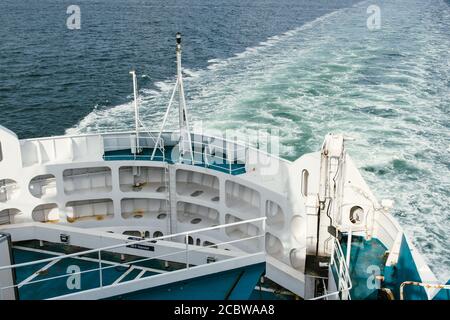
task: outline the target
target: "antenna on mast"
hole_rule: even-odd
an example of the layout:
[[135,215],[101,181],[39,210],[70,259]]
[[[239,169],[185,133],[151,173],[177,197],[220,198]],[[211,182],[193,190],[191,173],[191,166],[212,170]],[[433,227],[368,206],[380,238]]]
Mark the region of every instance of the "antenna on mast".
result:
[[139,121],[140,123],[139,116],[139,108],[137,98],[138,100],[137,81],[136,74],[135,70],[131,70],[130,73],[132,75],[133,83],[134,106],[135,112],[135,124],[136,144],[136,153],[140,153],[141,152],[139,138]]
[[180,136],[179,145],[180,155],[182,159],[184,155],[189,154],[192,164],[194,164],[194,159],[192,149],[192,144],[187,113],[187,110],[184,92],[182,73],[181,60],[181,33],[178,32],[176,35],[176,51],[177,73],[177,78],[176,83],[169,102],[162,124],[161,129],[156,140],[156,144],[154,149],[152,153],[151,160],[153,160],[165,126],[169,113],[172,104],[176,93],[178,90],[179,102],[179,124]]

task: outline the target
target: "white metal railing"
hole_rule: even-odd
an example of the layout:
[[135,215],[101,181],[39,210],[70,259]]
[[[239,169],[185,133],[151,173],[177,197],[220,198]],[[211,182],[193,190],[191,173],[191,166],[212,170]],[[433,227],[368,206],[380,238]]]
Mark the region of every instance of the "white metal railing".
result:
[[[133,147],[130,136],[125,136],[117,137],[113,136],[111,137],[104,137],[105,141],[104,151],[107,152],[125,150],[130,150],[130,154],[104,154],[104,160],[119,160],[123,159],[132,160],[149,160],[162,161],[181,162],[198,166],[201,166],[227,172],[231,174],[237,173],[242,171],[248,161],[248,147],[233,143],[224,141],[220,141],[220,145],[213,142],[198,141],[198,139],[192,139],[193,164],[190,156],[189,159],[181,158],[179,153],[171,155],[169,159],[165,158],[164,138],[160,138],[162,141],[158,144],[158,149],[161,149],[162,155],[144,154],[132,153]],[[141,148],[153,148],[156,144],[153,137],[147,139],[141,136],[140,143]],[[238,167],[232,167],[237,164],[243,165]],[[176,152],[174,147],[171,152]],[[109,142],[110,139],[113,143]]]
[[[0,300],[3,300],[3,291],[15,288],[22,288],[25,286],[38,283],[47,282],[76,275],[80,275],[94,272],[98,272],[99,288],[110,288],[119,284],[115,282],[109,285],[104,285],[103,272],[107,269],[125,265],[131,267],[139,263],[152,260],[158,260],[171,261],[169,257],[175,255],[179,256],[184,254],[184,269],[196,268],[212,262],[207,260],[204,264],[193,265],[190,258],[193,252],[198,253],[213,248],[217,249],[221,246],[227,246],[234,245],[241,242],[259,239],[255,252],[248,252],[240,251],[243,257],[259,253],[264,253],[264,242],[266,223],[266,217],[261,217],[227,224],[188,231],[162,236],[133,241],[100,248],[38,260],[0,267],[0,271],[8,270],[42,264],[49,265],[55,264],[65,259],[82,259],[84,255],[97,254],[98,267],[77,272],[63,274],[38,280],[24,281],[20,283],[0,288]],[[118,249],[126,247],[133,249],[143,245],[155,246],[157,240],[184,239],[185,246],[183,250],[167,253],[132,261],[128,263],[120,262],[120,263],[102,259],[102,252],[114,253]],[[212,243],[209,245],[199,246],[189,243],[190,236],[204,232],[247,224],[254,224],[261,223],[261,226],[259,234],[233,240],[216,243]],[[44,268],[41,266],[36,268],[36,273]],[[119,252],[123,254],[137,255],[134,253],[127,253]],[[138,280],[136,279],[126,281],[130,283]],[[207,254],[211,255],[211,250]],[[224,258],[219,261],[227,260]],[[80,290],[76,292],[81,292],[84,290]],[[57,296],[48,298],[56,298]]]
[[[113,143],[108,145],[108,141],[127,139],[132,135],[135,135],[135,131],[130,131],[129,128],[121,127],[105,127],[103,128],[96,128],[94,132],[71,134],[61,136],[57,136],[27,139],[20,139],[22,156],[25,166],[29,166],[33,163],[51,162],[58,159],[66,161],[91,161],[95,159],[101,158],[105,151],[112,150],[116,150]],[[282,158],[278,154],[274,154],[259,148],[257,143],[246,142],[239,140],[232,140],[222,136],[217,136],[193,132],[191,136],[196,137],[200,136],[206,139],[224,144],[231,144],[237,147],[242,147],[246,149],[245,163],[246,167],[246,172],[249,165],[257,165],[261,159],[272,159],[285,165],[293,162]],[[45,161],[41,159],[40,148],[36,149],[38,150],[23,148],[29,144],[42,143],[48,148],[52,148],[47,154],[56,155],[55,145],[59,142],[67,143],[67,146],[72,146],[72,156],[62,155],[53,156]],[[166,145],[171,145],[171,142],[175,141],[178,134],[176,129],[162,131],[162,137]],[[80,139],[87,151],[75,150],[73,143],[74,139]],[[158,131],[147,131],[154,136],[157,135]],[[114,161],[112,154],[109,158]],[[133,160],[131,156],[127,160]],[[233,172],[234,173],[239,172],[240,169]],[[144,159],[139,157],[137,160]],[[142,130],[141,134],[145,136]],[[149,142],[153,139],[148,139]]]
[[[194,165],[203,165],[206,167],[211,167],[215,169],[225,169],[231,174],[242,170],[242,168],[233,168],[233,164],[240,164],[245,165],[247,161],[247,148],[243,147],[237,148],[240,146],[233,144],[231,148],[223,147],[218,145],[196,141],[192,141],[193,147],[192,151],[194,155]],[[221,167],[220,164],[227,166],[225,167]],[[243,157],[238,155],[243,153]],[[197,151],[198,148],[202,151]]]
[[[154,148],[160,150],[162,154],[163,162],[165,159],[165,153],[164,140],[159,134],[156,138],[154,135],[145,125],[139,118],[138,120],[140,124],[144,129],[144,132],[141,133],[144,134],[148,135],[151,140],[152,140],[154,144]],[[153,159],[153,154],[152,157]]]
[[[135,134],[131,133],[132,134],[120,135],[107,135],[103,136],[104,146],[104,151],[110,151],[121,150],[117,148],[120,147],[126,149],[130,149],[137,146],[130,141],[136,141]],[[139,137],[139,144],[140,148],[153,148],[156,144],[156,138],[154,137],[152,132],[143,131]],[[164,146],[164,141],[160,142]]]
[[[107,127],[97,128],[93,131],[82,133],[62,135],[61,136],[43,137],[24,139],[20,139],[21,142],[41,142],[50,141],[65,140],[73,138],[84,138],[88,139],[93,138],[103,138],[101,139],[117,136],[115,137],[127,135],[127,137],[131,134],[135,134],[135,131],[130,131],[128,127],[122,127]],[[284,163],[292,163],[292,161],[282,158],[278,155],[272,154],[268,152],[258,148],[255,144],[246,143],[241,141],[232,141],[228,139],[222,137],[211,135],[203,135],[206,137],[219,141],[231,143],[234,143],[239,146],[243,146],[260,154],[272,157],[273,158]],[[162,131],[164,135],[172,135],[177,130],[175,129],[171,130]],[[152,131],[148,131],[153,134],[157,134],[159,132]],[[194,131],[193,135],[198,135]]]
[[[335,238],[333,246],[334,246],[333,252],[330,258],[330,268],[334,269],[336,272],[337,279],[333,279],[337,282],[337,291],[325,294],[321,296],[315,297],[309,300],[315,300],[326,299],[326,300],[330,297],[337,296],[342,293],[341,300],[351,300],[350,291],[352,288],[352,283],[349,270],[349,267],[346,261],[346,256],[343,252],[342,248],[338,240]],[[327,281],[331,281],[330,277]]]
[[435,284],[423,283],[415,281],[404,281],[400,286],[400,300],[405,300],[404,293],[404,288],[409,285],[412,286],[417,286],[427,288],[432,288],[439,289],[450,290],[450,285],[439,284]]

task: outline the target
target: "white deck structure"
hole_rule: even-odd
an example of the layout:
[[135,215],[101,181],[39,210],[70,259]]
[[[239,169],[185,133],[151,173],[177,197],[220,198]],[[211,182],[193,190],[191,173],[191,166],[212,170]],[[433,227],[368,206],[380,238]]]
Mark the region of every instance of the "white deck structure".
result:
[[[84,247],[98,248],[112,243],[97,240],[113,234],[133,233],[149,237],[157,237],[266,217],[265,226],[256,222],[215,229],[193,236],[188,242],[194,245],[214,244],[255,237],[248,241],[223,246],[233,251],[253,253],[263,251],[265,255],[267,277],[298,295],[307,298],[314,297],[314,276],[307,275],[306,260],[308,255],[330,256],[335,242],[328,231],[330,225],[344,232],[362,235],[368,239],[374,237],[380,239],[387,248],[391,248],[387,263],[394,263],[397,257],[396,249],[403,234],[401,228],[373,196],[352,161],[343,148],[343,136],[328,135],[321,152],[304,155],[293,163],[246,146],[211,137],[192,135],[192,141],[213,141],[214,146],[226,149],[226,154],[220,157],[234,163],[240,160],[245,167],[245,172],[234,174],[200,166],[166,161],[135,160],[133,154],[105,160],[105,153],[133,147],[131,143],[125,146],[124,141],[133,141],[134,132],[81,135],[19,140],[15,134],[0,126],[1,159],[0,164],[0,203],[1,231],[11,233],[14,241],[36,238],[36,223],[43,223],[58,233],[91,230],[97,237],[85,238]],[[436,279],[415,250],[412,251],[423,278],[435,284]],[[175,145],[177,140],[170,139],[177,134],[163,133],[165,148]],[[151,149],[153,140],[141,134],[141,146]],[[57,236],[51,236],[46,230],[38,239],[59,241]],[[264,244],[256,238],[259,234],[263,236]],[[244,150],[239,156],[236,150]]]
[[[423,297],[431,299],[438,294],[437,280],[414,247],[407,241],[401,228],[388,211],[392,205],[391,201],[378,202],[363,179],[344,147],[344,135],[327,135],[320,151],[304,155],[295,161],[288,161],[238,142],[190,132],[184,95],[181,68],[181,37],[177,34],[177,80],[160,132],[141,130],[138,108],[136,73],[132,71],[135,100],[135,132],[102,133],[27,139],[20,139],[8,129],[0,126],[0,232],[10,234],[13,242],[36,239],[56,243],[65,243],[92,249],[101,256],[101,252],[108,251],[135,255],[138,249],[130,247],[130,234],[137,245],[153,245],[153,251],[138,253],[148,258],[172,255],[168,260],[187,264],[185,269],[123,284],[118,281],[110,285],[59,298],[103,298],[130,291],[262,262],[266,262],[266,277],[303,298],[351,299],[350,291],[355,285],[351,278],[352,236],[366,240],[377,239],[386,250],[387,261],[379,262],[388,272],[390,267],[407,263],[414,265],[414,274],[407,273],[390,281],[392,290],[419,278],[424,291]],[[174,132],[163,131],[176,91],[178,91],[180,131]],[[4,272],[19,267],[4,263],[0,268],[0,288],[12,288],[5,282],[11,275]],[[344,233],[347,238],[347,249],[342,251],[340,239]],[[325,277],[320,275],[321,265],[328,271]],[[324,284],[322,292],[316,290],[320,283]]]

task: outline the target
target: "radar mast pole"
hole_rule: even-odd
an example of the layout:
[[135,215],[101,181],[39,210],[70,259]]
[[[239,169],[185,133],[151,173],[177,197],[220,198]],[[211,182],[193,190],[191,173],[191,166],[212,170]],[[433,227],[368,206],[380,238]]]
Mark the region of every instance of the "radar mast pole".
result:
[[176,35],[176,39],[177,45],[176,49],[177,65],[177,75],[179,90],[179,117],[180,135],[180,139],[179,143],[180,153],[182,157],[187,153],[189,153],[193,165],[194,161],[192,150],[192,146],[191,137],[189,129],[189,124],[188,120],[186,103],[185,99],[183,82],[181,60],[181,34],[178,32]]
[[139,116],[139,108],[137,98],[138,100],[137,81],[135,69],[129,72],[132,75],[133,83],[134,106],[135,114],[135,124],[136,144],[136,153],[140,153],[141,152],[140,148],[139,135],[139,121],[140,123]]
[[170,99],[169,104],[166,110],[159,134],[156,140],[156,144],[154,149],[152,153],[151,160],[154,158],[157,148],[160,143],[161,136],[165,126],[169,113],[176,91],[178,91],[179,99],[179,128],[180,132],[179,147],[179,151],[182,158],[188,152],[193,165],[194,164],[194,160],[192,148],[192,144],[188,118],[187,111],[186,102],[184,92],[182,73],[181,58],[181,34],[177,32],[176,37],[176,44],[177,42],[176,51],[177,73],[177,78],[175,86]]

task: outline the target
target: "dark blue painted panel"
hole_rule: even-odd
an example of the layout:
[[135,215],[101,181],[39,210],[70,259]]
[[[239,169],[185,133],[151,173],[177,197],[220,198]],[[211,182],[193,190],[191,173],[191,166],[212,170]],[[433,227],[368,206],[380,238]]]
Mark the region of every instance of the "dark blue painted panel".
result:
[[[368,240],[361,236],[353,236],[351,244],[350,261],[350,275],[353,285],[350,293],[353,300],[372,300],[377,299],[378,289],[375,284],[373,271],[378,271],[382,272],[384,265],[384,256],[387,248],[381,243],[381,241],[375,238]],[[342,249],[345,256],[347,249],[347,236],[344,236],[341,242]],[[335,272],[334,275],[336,277]]]
[[[433,299],[434,300],[450,300],[450,290],[448,289],[441,289],[438,293]],[[448,281],[447,281],[446,285],[450,285],[450,280]]]
[[[219,158],[212,156],[206,161],[203,150],[198,151],[195,155],[194,160],[194,165],[234,175],[237,175],[245,173],[245,164],[236,162],[237,161],[230,163]],[[153,152],[153,148],[143,148],[142,152],[138,155],[132,154],[130,149],[107,151],[105,152],[103,157],[105,161],[130,160],[151,161],[151,156]],[[167,146],[169,147],[165,147],[164,156],[159,148],[158,148],[152,161],[164,161],[170,164],[173,164],[179,162],[179,156],[174,147]],[[192,164],[190,160],[183,160],[183,164]]]
[[253,291],[261,276],[265,270],[265,265],[263,264],[261,265],[257,265],[251,268],[246,268],[243,274],[237,283],[233,291],[229,295],[228,300],[244,300],[249,299]]
[[[403,237],[400,248],[398,261],[396,265],[391,267],[386,267],[384,274],[385,278],[384,285],[392,290],[396,299],[400,299],[400,285],[406,281],[413,281],[422,282],[408,244],[404,235]],[[428,298],[424,288],[417,286],[404,286],[404,300],[427,300]]]
[[189,279],[188,280],[130,293],[110,298],[111,299],[136,300],[223,300],[227,298],[232,299],[249,299],[259,278],[265,270],[265,263],[230,270],[201,277]]

